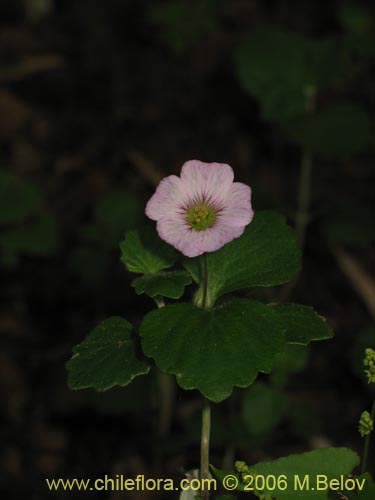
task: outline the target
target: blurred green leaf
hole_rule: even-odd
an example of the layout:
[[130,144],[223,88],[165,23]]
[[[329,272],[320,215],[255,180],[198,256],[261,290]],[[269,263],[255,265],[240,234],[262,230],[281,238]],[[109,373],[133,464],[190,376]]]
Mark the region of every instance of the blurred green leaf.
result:
[[263,118],[271,120],[287,119],[294,116],[304,114],[306,107],[306,89],[313,83],[309,79],[309,72],[307,64],[307,56],[308,40],[300,34],[279,31],[271,28],[266,28],[254,32],[243,39],[237,51],[236,58],[236,67],[240,82],[244,89],[259,99],[262,106]]
[[258,437],[263,437],[272,432],[285,416],[288,408],[288,400],[285,394],[279,390],[263,383],[257,382],[252,385],[245,393],[242,404],[242,417],[251,436]]
[[285,124],[284,129],[291,141],[320,157],[330,159],[341,159],[353,156],[368,149],[373,143],[372,125],[369,114],[360,106],[353,102],[342,102],[336,104],[331,107],[307,116],[296,118]]
[[59,242],[59,238],[58,229],[54,217],[48,214],[39,216],[34,220],[7,230],[0,235],[0,248],[2,261],[5,266],[10,267],[15,265],[20,255],[29,255],[41,257],[49,256],[57,250]]
[[162,241],[153,228],[148,226],[138,230],[131,230],[126,233],[125,240],[120,245],[122,255],[121,260],[130,272],[146,274],[153,274],[172,266],[177,259],[177,254],[173,247]]
[[136,195],[125,190],[116,190],[103,197],[98,203],[95,208],[95,219],[98,225],[104,227],[108,233],[108,235],[114,243],[118,243],[126,230],[131,229],[137,226],[139,222],[141,213],[141,205]]
[[36,186],[29,182],[17,178],[0,169],[0,225],[8,225],[22,222],[26,219],[35,214],[42,208],[42,196],[40,191]]
[[314,435],[319,435],[322,431],[322,423],[316,403],[307,395],[305,397],[302,395],[299,397],[291,399],[288,414],[288,423],[289,431],[291,434],[300,438],[309,439]]
[[283,387],[287,382],[291,374],[298,373],[302,371],[306,365],[308,354],[308,350],[305,346],[297,344],[286,344],[284,352],[281,353],[276,356],[270,380],[271,380],[273,385],[277,387]]
[[149,17],[150,21],[160,26],[162,39],[177,53],[183,52],[198,43],[200,39],[206,36],[215,30],[218,25],[218,21],[216,13],[216,0],[195,0],[193,3],[186,0],[172,0],[167,3],[154,3],[149,10]]
[[343,28],[350,32],[361,35],[361,34],[368,33],[371,29],[371,14],[368,9],[367,6],[358,4],[358,2],[354,3],[353,1],[344,1],[340,2],[338,10],[339,18],[341,24]]
[[146,274],[143,276],[134,280],[132,284],[135,289],[137,294],[139,295],[144,293],[151,297],[154,297],[158,295],[174,299],[178,299],[184,294],[185,285],[189,285],[192,281],[191,275],[184,271],[173,271],[163,272],[164,271],[154,274]]
[[148,373],[149,365],[138,357],[134,341],[132,337],[132,325],[124,319],[119,317],[111,317],[99,324],[88,336],[83,342],[73,348],[73,355],[67,364],[69,386],[73,389],[93,388],[99,391],[104,391],[114,386],[127,386],[136,376]]

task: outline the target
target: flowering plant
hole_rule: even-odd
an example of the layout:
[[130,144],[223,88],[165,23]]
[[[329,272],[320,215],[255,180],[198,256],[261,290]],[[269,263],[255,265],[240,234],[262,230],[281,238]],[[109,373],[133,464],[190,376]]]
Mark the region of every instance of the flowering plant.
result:
[[[136,376],[148,373],[153,364],[163,374],[175,376],[178,385],[185,390],[197,389],[202,395],[202,430],[200,474],[204,478],[209,476],[210,402],[218,403],[229,397],[234,387],[244,388],[251,385],[259,373],[270,373],[277,357],[292,344],[305,346],[312,341],[331,338],[332,333],[325,321],[311,308],[303,305],[266,303],[239,292],[280,285],[291,280],[300,269],[301,256],[294,233],[281,215],[271,212],[253,212],[251,204],[251,189],[244,184],[234,181],[233,171],[229,165],[214,163],[209,164],[194,160],[184,163],[180,177],[172,175],[162,180],[145,208],[147,216],[156,222],[156,230],[151,227],[128,231],[121,245],[122,260],[128,271],[141,275],[131,283],[137,294],[145,294],[154,300],[158,308],[147,313],[136,332],[127,320],[116,316],[103,321],[82,343],[75,347],[73,356],[68,363],[69,385],[74,389],[93,388],[100,391],[129,384]],[[337,472],[335,468],[341,456],[343,463],[340,473],[349,473],[356,464],[357,455],[350,451],[332,449],[324,454],[326,466],[333,478]],[[322,457],[318,454],[306,457],[306,466],[321,463]],[[208,499],[208,491],[201,491],[202,499]]]

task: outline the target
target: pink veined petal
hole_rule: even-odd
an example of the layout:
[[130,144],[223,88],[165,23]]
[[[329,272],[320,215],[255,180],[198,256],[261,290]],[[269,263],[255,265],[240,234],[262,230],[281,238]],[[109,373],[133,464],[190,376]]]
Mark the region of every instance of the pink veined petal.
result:
[[239,227],[233,227],[222,224],[218,224],[205,231],[195,232],[199,233],[199,245],[202,253],[209,252],[213,252],[220,249],[226,244],[243,234],[245,226]]
[[175,214],[179,209],[179,208],[187,203],[189,199],[189,193],[179,177],[172,175],[163,179],[159,184],[154,194],[147,203],[145,211],[146,215],[151,219],[156,221],[166,216]]
[[187,257],[195,257],[207,252],[213,252],[224,246],[225,244],[242,235],[244,231],[245,227],[232,227],[221,224],[212,227],[206,230],[196,231],[190,228],[184,221],[177,218],[163,218],[157,222],[157,230],[161,238],[179,250]]
[[204,201],[220,207],[234,179],[234,174],[232,169],[228,164],[212,163],[206,163],[196,160],[186,161],[181,170],[181,179],[183,183],[197,202]]
[[251,204],[251,188],[243,183],[234,182],[227,193],[223,207],[218,216],[218,223],[236,227],[245,226],[250,223],[254,215]]
[[196,239],[194,233],[197,233],[197,231],[192,230],[187,223],[177,217],[172,218],[166,218],[160,219],[157,223],[157,231],[159,235],[163,240],[172,245],[188,257],[194,257],[203,253],[197,246]]

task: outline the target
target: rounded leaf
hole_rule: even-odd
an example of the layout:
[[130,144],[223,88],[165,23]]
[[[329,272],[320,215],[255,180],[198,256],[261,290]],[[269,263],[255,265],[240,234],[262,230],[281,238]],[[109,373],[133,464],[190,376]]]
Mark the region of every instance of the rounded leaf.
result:
[[119,317],[112,317],[99,324],[88,336],[83,342],[73,348],[73,355],[67,364],[69,386],[73,389],[93,388],[99,391],[104,391],[114,386],[125,386],[131,382],[135,376],[148,373],[149,367],[146,362],[138,357],[134,341],[132,337],[132,325],[124,319]]
[[273,309],[259,302],[242,299],[235,299],[226,304],[208,311],[187,303],[170,305],[147,314],[140,327],[143,349],[146,355],[153,358],[158,366],[163,372],[175,375],[180,386],[185,389],[197,389],[207,398],[216,402],[222,401],[229,396],[234,386],[245,387],[251,384],[259,372],[270,373],[275,356],[283,349],[285,342],[284,334],[277,321],[277,315]]

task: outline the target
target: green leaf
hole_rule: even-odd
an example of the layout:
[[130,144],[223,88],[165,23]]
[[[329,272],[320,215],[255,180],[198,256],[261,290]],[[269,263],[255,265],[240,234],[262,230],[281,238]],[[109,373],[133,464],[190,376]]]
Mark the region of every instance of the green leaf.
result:
[[125,239],[120,245],[122,253],[121,260],[130,272],[146,274],[153,274],[172,266],[177,259],[177,254],[173,248],[161,240],[154,229],[150,227],[145,227],[140,230],[131,230],[127,232]]
[[287,412],[288,406],[288,400],[285,394],[279,390],[263,383],[255,383],[247,390],[243,399],[242,418],[251,436],[256,437],[262,437],[270,433],[281,421]]
[[363,484],[363,488],[358,488],[358,492],[349,491],[345,490],[343,492],[348,500],[374,500],[375,496],[375,486],[372,478],[369,473],[366,473],[356,478],[362,482],[364,480]]
[[0,237],[0,248],[3,263],[9,267],[13,266],[17,261],[19,255],[23,254],[32,256],[45,257],[51,255],[57,250],[59,242],[58,230],[55,219],[51,216],[46,214],[40,216],[24,225],[16,226],[5,231]]
[[[226,245],[217,252],[207,254],[208,268],[208,304],[212,305],[222,295],[243,289],[259,286],[273,286],[282,284],[289,281],[300,268],[300,260],[301,256],[294,233],[286,223],[284,217],[278,214],[270,212],[256,212],[254,219],[246,228],[244,234]],[[201,279],[199,258],[184,259],[184,265],[198,284]],[[202,286],[198,293],[198,302],[203,293]]]
[[323,340],[331,338],[333,336],[333,332],[327,324],[325,319],[317,314],[312,307],[294,304],[279,305],[275,309],[279,316],[280,323],[285,329],[285,333],[287,342],[293,344],[307,345],[314,340]]
[[135,344],[132,337],[132,325],[124,319],[119,317],[112,317],[99,324],[88,336],[83,342],[73,348],[73,355],[67,364],[69,386],[73,389],[93,388],[99,391],[104,391],[114,386],[125,386],[131,382],[135,376],[148,373],[149,367],[145,361],[140,359],[137,355]]
[[177,53],[181,53],[197,44],[202,38],[206,36],[217,28],[218,24],[217,16],[215,10],[215,0],[196,0],[192,2],[177,0],[171,0],[167,3],[163,4],[155,3],[149,10],[149,17],[152,22],[156,23],[160,26],[162,39]]
[[200,309],[189,303],[174,304],[148,313],[140,326],[143,349],[146,355],[155,359],[156,364],[163,372],[175,375],[180,386],[187,390],[196,388],[207,398],[216,402],[222,401],[229,396],[234,386],[245,387],[251,384],[259,372],[270,373],[275,356],[283,349],[285,342],[284,334],[277,321],[277,315],[273,309],[261,303],[244,299],[235,299],[225,304],[208,311]]
[[132,284],[134,287],[138,295],[144,293],[151,297],[154,297],[158,295],[174,299],[179,299],[184,293],[185,286],[190,284],[192,280],[191,276],[185,271],[164,271],[154,274],[147,274],[134,280]]
[[359,35],[366,33],[371,31],[371,15],[368,9],[364,5],[360,5],[356,4],[352,1],[344,1],[339,4],[339,19],[343,28],[352,33]]
[[[327,477],[327,480],[338,479],[343,475],[348,475],[359,463],[359,456],[353,451],[347,448],[323,448],[314,451],[301,454],[290,455],[270,462],[261,462],[249,467],[249,474],[261,476],[265,478],[272,476],[278,478],[285,475],[286,483],[280,484],[282,489],[287,484],[286,490],[278,489],[276,479],[276,489],[268,490],[266,488],[258,491],[258,496],[265,493],[278,500],[318,500],[328,500],[329,496],[329,490],[325,490],[325,485],[322,478],[322,483],[316,483],[320,476]],[[233,472],[219,470],[212,468],[216,476],[221,480],[228,474],[233,474]],[[306,477],[307,479],[305,486],[309,485],[309,488],[302,489],[298,486],[302,484]],[[238,489],[243,490],[245,485],[241,483]],[[322,489],[318,489],[321,485]]]
[[95,218],[98,225],[104,227],[114,243],[118,243],[126,230],[133,228],[137,225],[141,213],[139,200],[134,194],[124,190],[115,190],[105,196],[100,200],[95,208]]
[[332,159],[339,159],[350,157],[368,149],[373,142],[372,130],[372,126],[370,118],[367,112],[360,106],[353,102],[342,102],[336,104],[330,108],[322,110],[310,115],[294,119],[285,124],[285,129],[291,141],[319,156],[323,158]]
[[42,196],[40,191],[37,187],[30,183],[16,178],[4,171],[0,171],[0,224],[2,225],[19,223],[38,212],[42,206]]
[[303,114],[306,109],[306,87],[311,83],[308,79],[307,54],[308,40],[296,33],[284,32],[269,28],[256,31],[244,38],[236,53],[236,63],[238,75],[243,88],[260,100],[264,119],[284,119]]

